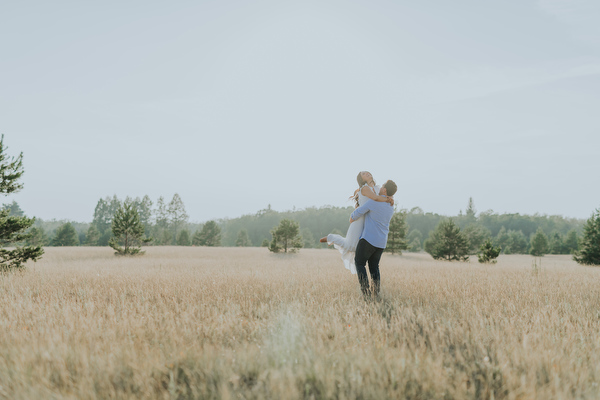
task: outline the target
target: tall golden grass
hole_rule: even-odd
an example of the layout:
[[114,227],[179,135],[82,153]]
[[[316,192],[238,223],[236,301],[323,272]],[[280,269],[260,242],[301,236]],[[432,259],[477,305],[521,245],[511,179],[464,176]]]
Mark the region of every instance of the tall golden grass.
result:
[[437,262],[425,254],[385,255],[382,260],[382,300],[366,303],[360,294],[357,278],[344,269],[336,251],[306,249],[292,256],[270,254],[265,248],[148,248],[146,255],[135,258],[115,257],[109,248],[47,248],[45,257],[22,272],[0,275],[0,399],[104,399],[108,398],[163,399],[323,399],[600,399],[600,270],[575,264],[568,256],[547,256],[539,260],[528,256],[501,256],[497,265]]

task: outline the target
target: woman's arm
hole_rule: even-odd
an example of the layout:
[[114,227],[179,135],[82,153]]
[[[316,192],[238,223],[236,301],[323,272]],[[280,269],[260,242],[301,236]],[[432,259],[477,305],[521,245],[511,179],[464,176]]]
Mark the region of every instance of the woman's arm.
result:
[[393,205],[394,201],[393,197],[388,197],[375,194],[370,188],[365,186],[361,189],[361,193],[365,196],[375,201],[383,202],[387,202]]

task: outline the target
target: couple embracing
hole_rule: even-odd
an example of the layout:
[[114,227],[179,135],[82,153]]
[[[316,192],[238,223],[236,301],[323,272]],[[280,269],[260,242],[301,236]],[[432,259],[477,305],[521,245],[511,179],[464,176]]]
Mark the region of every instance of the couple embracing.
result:
[[[341,253],[344,264],[353,274],[357,274],[363,295],[368,298],[372,295],[378,298],[380,291],[380,284],[379,261],[386,246],[389,229],[389,224],[394,212],[393,206],[394,202],[393,197],[397,190],[397,185],[389,179],[381,186],[376,185],[371,174],[365,170],[357,175],[357,181],[359,186],[354,195],[356,207],[350,218],[351,223],[345,238],[336,234],[330,234],[320,240],[334,246]],[[372,284],[372,290],[370,290],[366,269],[368,263]]]

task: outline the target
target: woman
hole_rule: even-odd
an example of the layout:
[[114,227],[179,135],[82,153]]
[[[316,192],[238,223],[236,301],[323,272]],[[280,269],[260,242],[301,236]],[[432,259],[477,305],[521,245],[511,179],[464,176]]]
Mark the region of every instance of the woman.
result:
[[[320,239],[320,242],[326,242],[339,250],[346,269],[350,270],[352,274],[356,274],[356,267],[354,262],[355,250],[363,230],[364,224],[364,216],[350,224],[345,238],[340,235],[332,234]],[[357,180],[359,187],[355,192],[353,197],[356,203],[356,207],[363,205],[366,201],[370,199],[383,202],[390,202],[393,206],[393,198],[379,195],[380,186],[376,186],[371,173],[362,170],[357,176]]]

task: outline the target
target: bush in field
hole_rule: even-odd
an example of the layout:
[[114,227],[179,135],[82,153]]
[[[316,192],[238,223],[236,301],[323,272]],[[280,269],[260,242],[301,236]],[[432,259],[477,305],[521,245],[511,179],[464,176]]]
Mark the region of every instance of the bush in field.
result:
[[71,223],[66,223],[58,227],[56,231],[55,235],[51,242],[51,246],[77,246],[80,244],[79,237],[75,229]]
[[467,261],[469,257],[468,255],[470,246],[468,239],[452,219],[445,219],[440,222],[435,229],[430,234],[424,245],[425,251],[431,255],[435,259],[444,259],[450,261],[454,260],[461,261]]
[[150,239],[144,239],[144,226],[141,222],[138,212],[131,201],[126,200],[117,210],[112,221],[112,228],[113,238],[110,239],[109,246],[116,250],[115,255],[140,255],[144,253],[141,249],[142,243],[147,243]]
[[221,246],[221,229],[218,224],[214,221],[209,221],[204,224],[201,230],[196,232],[193,237],[192,242],[193,245],[198,246],[217,247]]
[[285,253],[290,252],[295,252],[303,246],[302,239],[299,233],[299,224],[293,220],[283,219],[278,226],[274,228],[271,232],[273,238],[269,247],[269,251],[277,253],[283,250]]
[[494,247],[492,241],[488,238],[480,247],[478,254],[478,261],[481,263],[496,263],[496,260],[500,253],[501,249],[498,247]]
[[600,265],[600,209],[596,209],[594,214],[587,220],[584,226],[584,231],[580,243],[580,249],[575,254],[573,258],[576,262],[586,265]]
[[548,239],[546,235],[539,227],[534,236],[532,237],[530,245],[531,245],[530,252],[531,255],[539,257],[544,255],[548,253],[549,247]]

